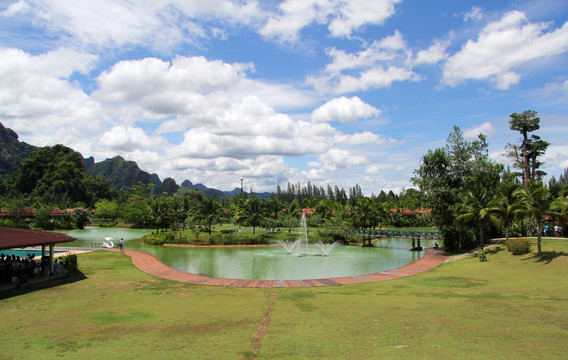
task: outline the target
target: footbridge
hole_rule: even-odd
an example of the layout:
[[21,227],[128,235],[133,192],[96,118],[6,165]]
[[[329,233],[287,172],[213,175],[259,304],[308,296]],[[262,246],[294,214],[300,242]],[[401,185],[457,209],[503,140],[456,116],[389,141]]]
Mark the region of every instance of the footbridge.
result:
[[381,230],[373,229],[372,230],[366,229],[348,229],[344,231],[345,235],[354,236],[384,237],[393,237],[415,239],[420,239],[441,240],[440,233],[436,230],[431,231],[423,230],[415,230],[393,229],[379,229]]

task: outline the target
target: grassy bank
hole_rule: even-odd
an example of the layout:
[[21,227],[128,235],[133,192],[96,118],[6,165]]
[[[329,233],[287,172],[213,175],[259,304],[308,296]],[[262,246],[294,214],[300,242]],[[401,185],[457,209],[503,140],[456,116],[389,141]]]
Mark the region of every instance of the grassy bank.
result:
[[[539,258],[533,253],[514,257],[504,250],[489,255],[488,261],[482,263],[474,256],[443,265],[423,274],[391,281],[334,287],[294,289],[234,289],[181,284],[149,276],[134,267],[127,256],[115,253],[99,252],[80,255],[78,260],[85,279],[35,291],[15,290],[0,294],[3,323],[3,340],[0,344],[0,359],[171,359],[188,358],[211,359],[302,359],[315,358],[338,359],[355,358],[408,359],[453,358],[468,359],[489,358],[564,359],[568,350],[568,240],[546,239],[543,244],[544,254]],[[272,305],[266,330],[259,346],[253,344],[268,304]]]

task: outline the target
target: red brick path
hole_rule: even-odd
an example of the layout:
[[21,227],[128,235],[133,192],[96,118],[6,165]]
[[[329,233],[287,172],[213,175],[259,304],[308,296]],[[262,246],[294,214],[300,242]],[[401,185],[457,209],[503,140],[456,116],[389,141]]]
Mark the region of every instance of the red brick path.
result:
[[[186,283],[215,286],[257,288],[303,287],[342,285],[389,280],[414,275],[431,269],[445,262],[449,257],[445,255],[439,250],[434,250],[430,249],[421,259],[401,267],[383,272],[365,275],[330,278],[299,280],[248,280],[238,279],[216,278],[208,277],[179,271],[165,265],[156,257],[141,251],[129,250],[125,250],[125,254],[131,257],[133,264],[141,270],[152,275],[167,279]],[[109,249],[108,251],[118,252],[118,249]]]

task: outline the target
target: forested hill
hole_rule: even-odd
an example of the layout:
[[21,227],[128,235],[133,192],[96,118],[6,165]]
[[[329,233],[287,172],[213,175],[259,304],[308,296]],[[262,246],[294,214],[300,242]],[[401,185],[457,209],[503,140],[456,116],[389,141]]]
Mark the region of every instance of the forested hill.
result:
[[158,188],[161,184],[161,180],[157,174],[150,174],[140,169],[135,161],[127,161],[120,156],[116,156],[110,159],[107,159],[101,162],[95,163],[92,157],[85,159],[85,163],[89,174],[103,176],[107,180],[111,187],[117,190],[127,190],[140,182],[144,184],[154,183]]
[[0,123],[0,184],[7,182],[23,161],[28,155],[36,149],[35,146],[19,141],[19,137],[13,130],[4,127],[2,123]]
[[[116,156],[112,158],[96,163],[94,157],[83,158],[88,174],[98,176],[102,176],[114,190],[124,190],[128,191],[131,187],[139,183],[156,185],[156,194],[166,193],[171,195],[180,187],[192,190],[196,189],[201,191],[208,199],[214,195],[221,199],[235,195],[240,193],[240,189],[236,188],[231,191],[222,191],[208,187],[202,184],[193,184],[188,180],[184,180],[181,185],[176,184],[174,179],[168,178],[162,182],[157,174],[152,174],[140,169],[137,163],[133,161],[128,161],[120,156]],[[0,122],[0,185],[5,184],[18,169],[25,159],[34,151],[38,149],[38,147],[19,141],[19,137],[17,133],[10,129],[5,127]],[[269,198],[271,193],[261,193],[256,195],[263,198]]]

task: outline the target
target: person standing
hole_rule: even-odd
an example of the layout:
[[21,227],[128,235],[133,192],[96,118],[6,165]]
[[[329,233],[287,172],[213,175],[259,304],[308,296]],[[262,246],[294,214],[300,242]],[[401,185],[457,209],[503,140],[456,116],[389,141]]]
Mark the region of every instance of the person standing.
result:
[[121,240],[119,242],[119,248],[121,253],[124,253],[124,241],[122,237]]

